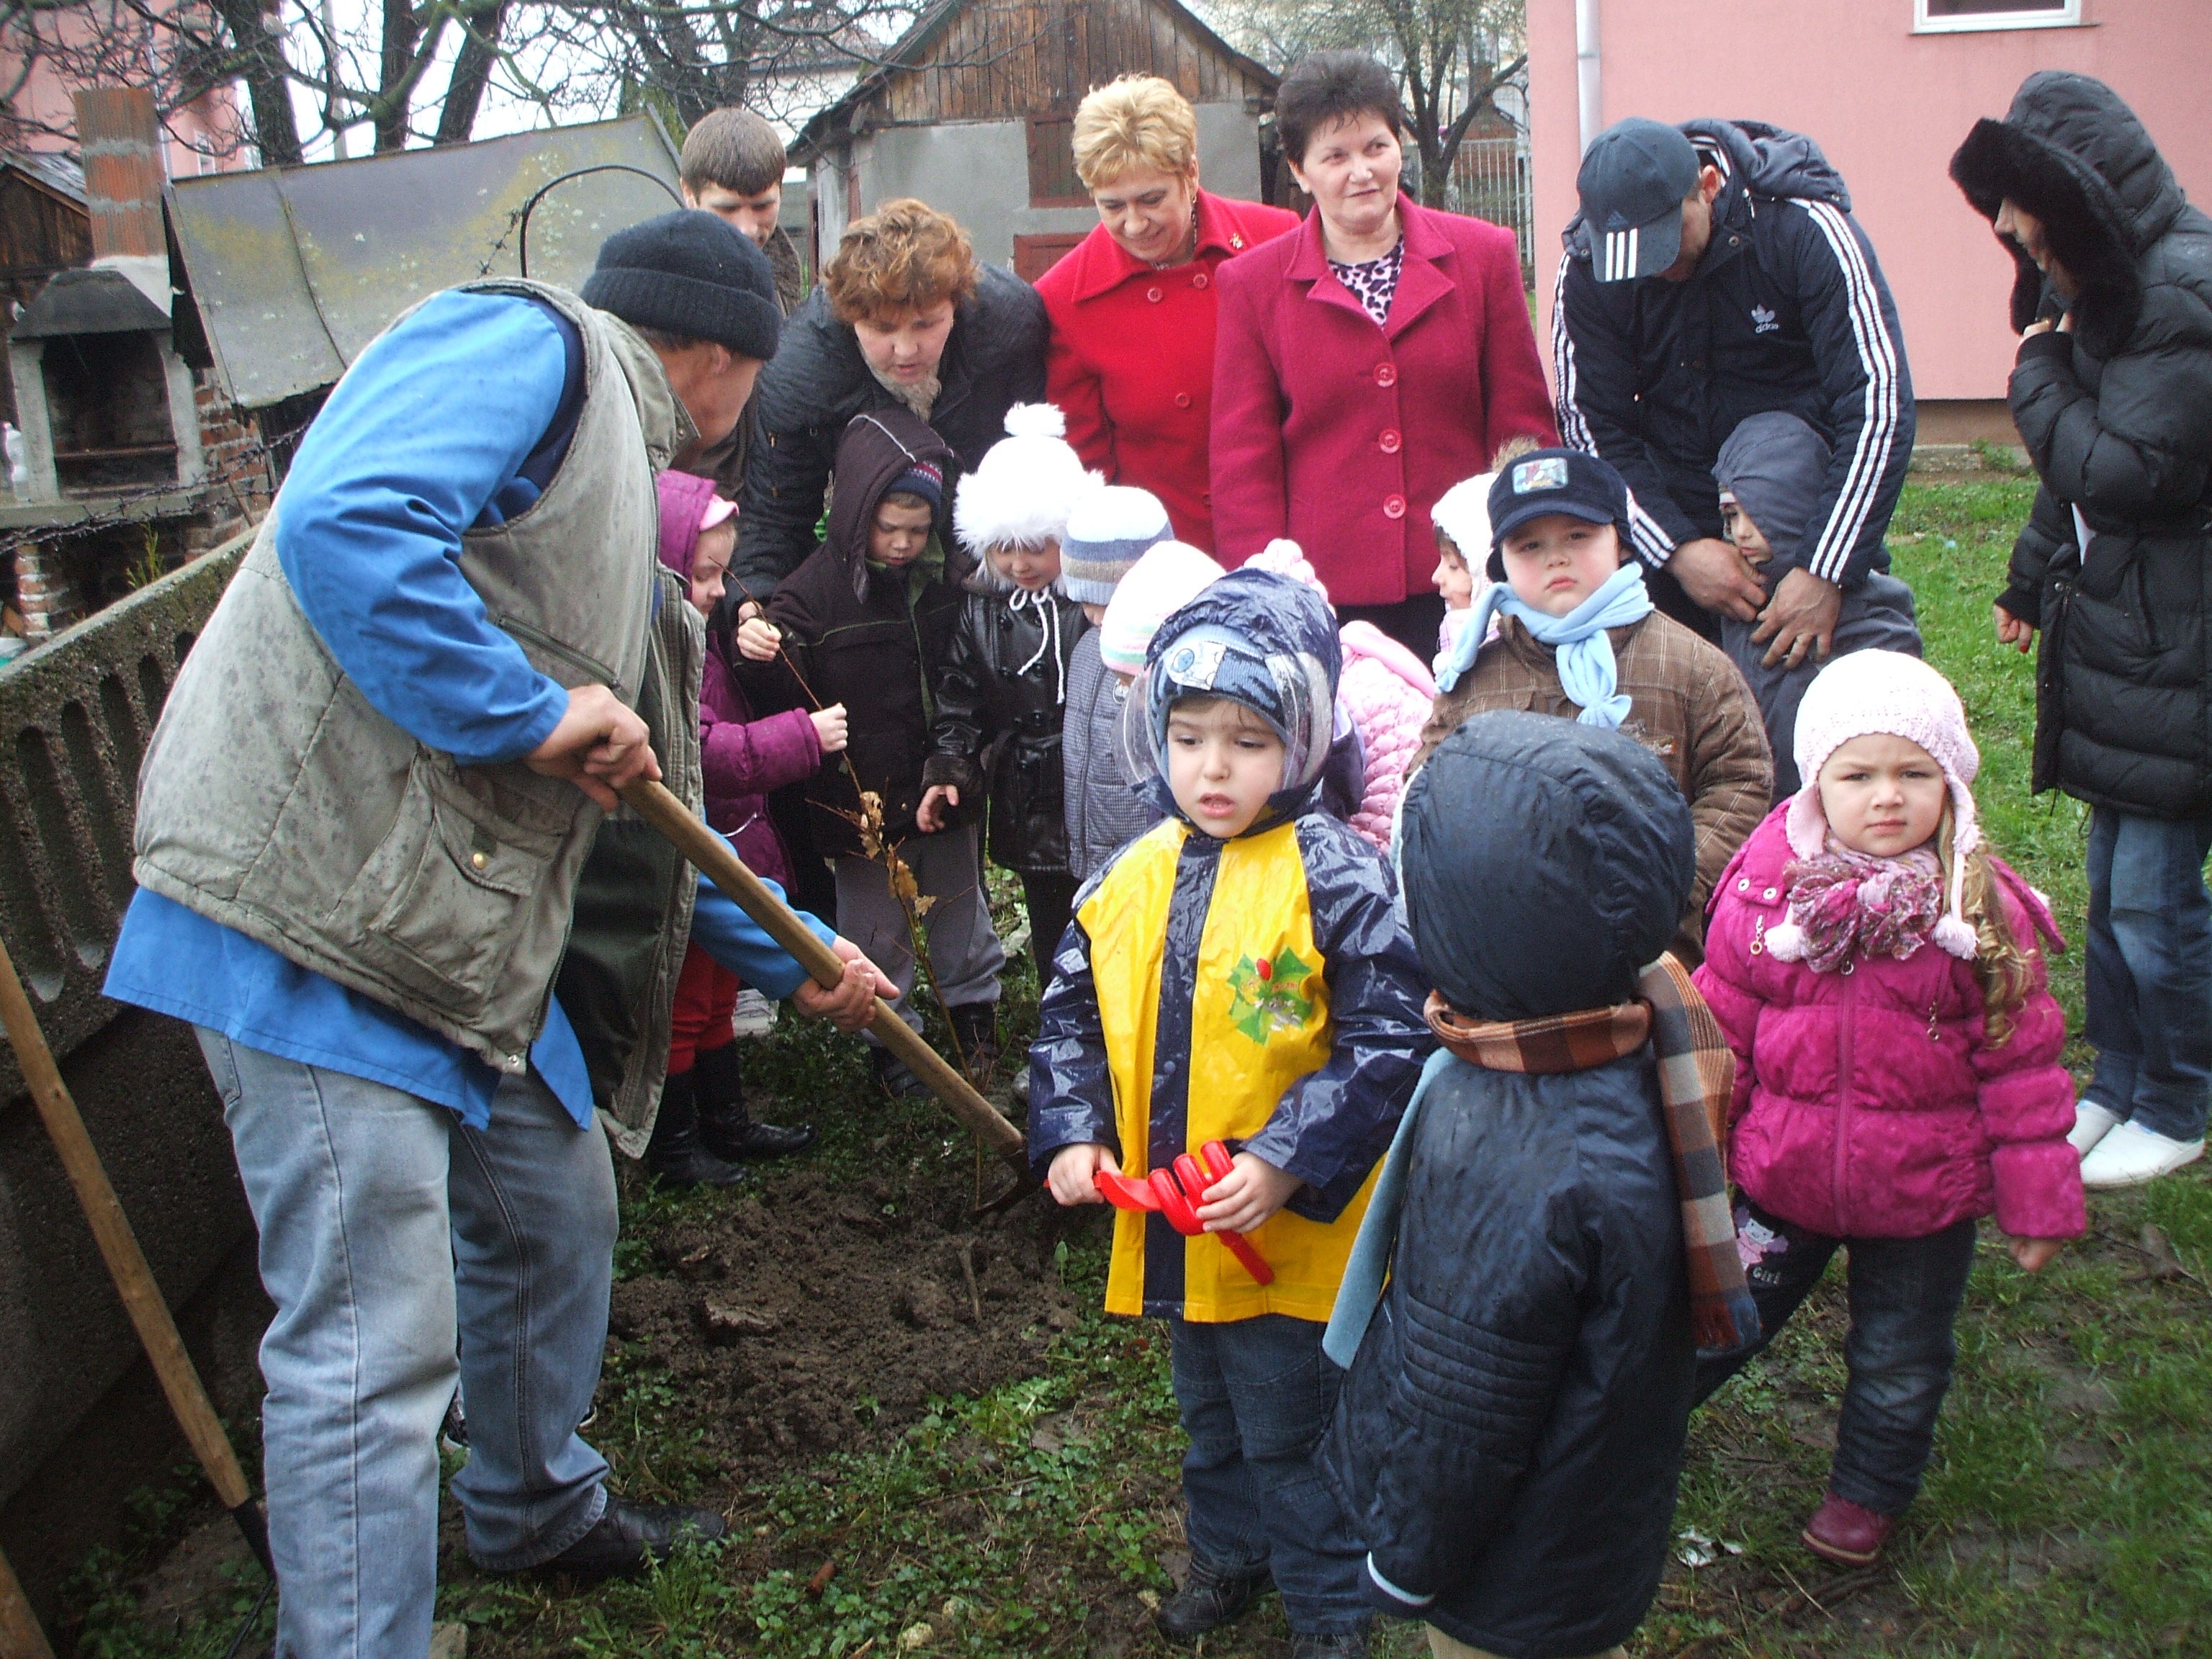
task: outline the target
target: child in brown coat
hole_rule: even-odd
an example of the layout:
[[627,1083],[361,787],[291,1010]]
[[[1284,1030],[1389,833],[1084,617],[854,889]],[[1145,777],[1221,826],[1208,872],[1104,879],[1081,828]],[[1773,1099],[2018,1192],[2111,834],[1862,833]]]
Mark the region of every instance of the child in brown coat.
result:
[[[1627,538],[1628,492],[1618,473],[1601,459],[1578,451],[1547,448],[1506,465],[1488,498],[1492,540],[1487,568],[1492,582],[1437,675],[1440,691],[1413,767],[1470,715],[1492,709],[1526,709],[1619,729],[1647,746],[1667,765],[1688,802],[1695,833],[1697,878],[1673,949],[1688,964],[1700,960],[1703,914],[1713,882],[1766,812],[1772,781],[1771,757],[1758,707],[1733,663],[1717,647],[1653,609]],[[1500,616],[1499,636],[1483,644],[1492,612]]]

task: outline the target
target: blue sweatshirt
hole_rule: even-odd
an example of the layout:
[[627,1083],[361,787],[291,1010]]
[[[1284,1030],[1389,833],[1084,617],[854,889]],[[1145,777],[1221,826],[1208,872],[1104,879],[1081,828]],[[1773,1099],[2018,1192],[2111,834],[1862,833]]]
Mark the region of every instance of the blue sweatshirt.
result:
[[[276,555],[305,616],[371,706],[423,744],[468,765],[514,762],[535,750],[556,726],[568,699],[489,618],[459,566],[464,530],[512,518],[532,504],[562,459],[581,385],[581,340],[551,308],[519,295],[449,292],[435,297],[367,349],[335,389],[302,442],[279,500]],[[153,892],[138,891],[127,911],[104,989],[107,996],[216,1030],[246,1047],[391,1085],[455,1109],[471,1127],[485,1126],[500,1073],[466,1050],[380,1004],[297,965],[265,945]],[[774,999],[789,995],[805,972],[731,901],[702,877],[690,937],[720,963]],[[593,1099],[574,1030],[556,999],[531,1055],[533,1067],[581,1127],[591,1122]],[[832,932],[806,917],[825,942]]]

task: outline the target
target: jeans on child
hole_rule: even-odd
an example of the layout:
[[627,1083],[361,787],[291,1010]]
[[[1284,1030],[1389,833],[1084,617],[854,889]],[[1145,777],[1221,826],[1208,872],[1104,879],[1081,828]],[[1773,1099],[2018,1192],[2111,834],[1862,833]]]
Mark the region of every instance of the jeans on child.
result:
[[1847,1249],[1850,1328],[1844,1350],[1848,1374],[1828,1486],[1837,1496],[1887,1516],[1901,1513],[1917,1493],[1955,1359],[1954,1323],[1971,1274],[1977,1226],[1971,1218],[1922,1238],[1838,1238],[1801,1229],[1739,1198],[1735,1216],[1748,1285],[1760,1316],[1760,1340],[1743,1352],[1698,1362],[1696,1399],[1698,1404],[1771,1340],[1819,1280],[1838,1247]]
[[2094,1077],[2085,1093],[2122,1119],[2176,1140],[2192,1141],[2204,1135],[2212,1097],[2212,899],[2203,880],[2203,864],[2212,844],[2212,817],[2166,820],[2099,807],[2092,809],[2087,848],[2089,900],[2085,957],[2086,1036],[2097,1051]]
[[1183,1462],[1186,1531],[1193,1559],[1228,1577],[1272,1573],[1291,1630],[1316,1635],[1364,1628],[1370,1615],[1362,1591],[1363,1553],[1311,1456],[1334,1413],[1342,1375],[1321,1352],[1324,1325],[1279,1314],[1227,1322],[1195,1322],[1170,1318],[1173,1384],[1190,1446]]
[[393,1087],[256,1051],[204,1027],[198,1036],[225,1110],[247,1198],[260,1231],[259,1270],[276,1311],[262,1343],[264,1450],[270,1542],[281,1584],[276,1652],[287,1659],[427,1651],[435,1589],[440,1469],[436,1435],[458,1376],[465,1381],[470,1459],[453,1481],[472,1556],[489,1569],[516,1570],[550,1559],[587,1532],[604,1511],[606,1462],[574,1432],[593,1398],[605,1336],[617,1206],[607,1139],[597,1124],[583,1129],[534,1077],[502,1078],[484,1131],[465,1128],[458,1114]]

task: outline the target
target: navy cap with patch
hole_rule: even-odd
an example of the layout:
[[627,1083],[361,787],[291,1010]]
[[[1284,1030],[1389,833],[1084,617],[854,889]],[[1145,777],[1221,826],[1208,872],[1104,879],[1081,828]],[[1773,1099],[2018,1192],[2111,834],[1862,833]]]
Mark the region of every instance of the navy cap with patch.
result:
[[1593,523],[1626,526],[1629,514],[1628,491],[1620,474],[1600,457],[1572,448],[1551,448],[1525,455],[1504,465],[1492,487],[1487,501],[1496,550],[1513,530],[1534,519],[1549,514],[1565,514]]
[[1577,179],[1583,250],[1599,282],[1626,280],[1656,275],[1673,265],[1680,251],[1683,202],[1697,187],[1700,167],[1692,142],[1676,127],[1644,118],[1629,118],[1596,136],[1583,157]]

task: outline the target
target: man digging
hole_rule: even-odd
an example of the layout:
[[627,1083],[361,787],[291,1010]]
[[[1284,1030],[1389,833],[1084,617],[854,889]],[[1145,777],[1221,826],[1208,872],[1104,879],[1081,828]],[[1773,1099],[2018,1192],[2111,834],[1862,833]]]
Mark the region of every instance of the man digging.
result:
[[720,1517],[694,1508],[632,1505],[605,1492],[606,1463],[574,1431],[592,1406],[605,1333],[617,1203],[601,1112],[628,1151],[649,1134],[665,1064],[670,992],[689,937],[748,981],[851,1030],[866,1020],[878,976],[855,948],[819,929],[848,963],[843,983],[826,992],[641,823],[612,815],[623,784],[659,777],[696,811],[700,623],[674,580],[657,574],[655,469],[729,433],[780,333],[773,275],[763,253],[711,213],[671,213],[609,239],[581,297],[540,284],[493,279],[441,293],[404,314],[362,352],[313,425],[261,532],[176,680],[142,770],[133,900],[105,988],[111,996],[191,1021],[222,1099],[276,1312],[261,1348],[269,1528],[281,1587],[276,1651],[286,1656],[425,1655],[435,1592],[440,1419],[465,1379],[471,1454],[453,1483],[472,1557],[488,1571],[634,1571],[683,1535],[719,1536]]

